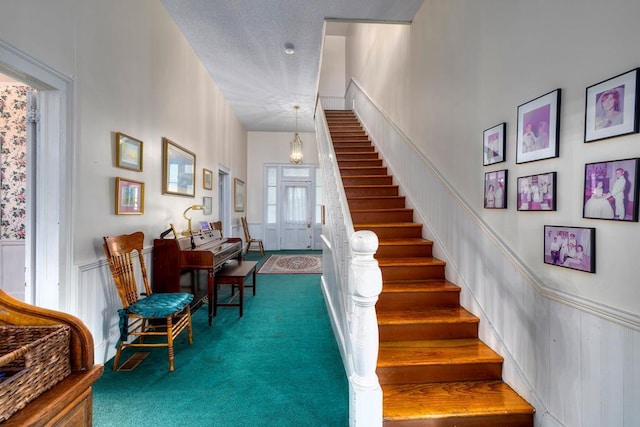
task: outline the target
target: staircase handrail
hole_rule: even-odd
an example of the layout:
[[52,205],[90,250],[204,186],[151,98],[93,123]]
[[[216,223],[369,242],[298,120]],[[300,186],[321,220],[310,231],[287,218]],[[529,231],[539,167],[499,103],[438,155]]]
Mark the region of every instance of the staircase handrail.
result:
[[351,426],[382,426],[382,391],[375,371],[378,357],[378,328],[375,304],[382,289],[381,271],[374,257],[378,247],[378,237],[371,231],[354,231],[348,204],[322,104],[317,106],[315,117],[316,133],[323,189],[324,214],[322,239],[325,245],[323,252],[323,291],[349,382],[349,417]]

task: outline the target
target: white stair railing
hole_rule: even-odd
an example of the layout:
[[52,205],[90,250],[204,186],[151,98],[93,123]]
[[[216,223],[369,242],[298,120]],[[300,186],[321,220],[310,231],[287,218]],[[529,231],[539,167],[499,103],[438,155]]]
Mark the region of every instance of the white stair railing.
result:
[[336,158],[322,105],[318,105],[315,117],[316,132],[323,187],[323,264],[322,287],[332,324],[349,382],[349,409],[350,426],[382,427],[382,393],[376,372],[379,343],[378,338],[378,328],[375,306],[382,288],[381,272],[374,255],[378,247],[378,237],[371,231],[354,231]]

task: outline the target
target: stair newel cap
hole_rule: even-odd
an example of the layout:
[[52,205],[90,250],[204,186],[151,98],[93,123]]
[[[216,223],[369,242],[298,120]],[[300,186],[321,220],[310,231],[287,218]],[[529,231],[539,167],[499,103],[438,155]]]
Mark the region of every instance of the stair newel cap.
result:
[[374,255],[378,248],[379,243],[377,235],[373,231],[367,230],[361,230],[354,233],[351,238],[351,245],[352,249],[357,256],[361,256],[370,257],[372,260]]

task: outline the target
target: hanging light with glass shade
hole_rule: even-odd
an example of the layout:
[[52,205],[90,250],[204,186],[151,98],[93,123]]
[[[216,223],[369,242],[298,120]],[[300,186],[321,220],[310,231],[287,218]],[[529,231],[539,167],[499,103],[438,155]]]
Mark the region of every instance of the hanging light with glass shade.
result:
[[294,108],[296,113],[296,117],[295,134],[293,139],[290,144],[290,162],[294,164],[300,164],[303,162],[302,141],[300,136],[298,132],[298,113],[299,107],[297,104]]

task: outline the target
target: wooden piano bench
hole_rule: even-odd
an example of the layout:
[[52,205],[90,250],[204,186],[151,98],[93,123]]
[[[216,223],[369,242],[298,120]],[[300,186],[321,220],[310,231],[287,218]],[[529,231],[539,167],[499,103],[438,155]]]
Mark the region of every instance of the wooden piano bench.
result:
[[[235,306],[239,307],[239,316],[243,317],[243,305],[244,287],[253,288],[254,297],[256,293],[256,270],[257,262],[253,261],[230,261],[215,274],[214,284],[213,307],[213,316],[217,316],[217,306]],[[228,302],[222,303],[218,303],[218,285],[232,285],[232,297]],[[252,275],[251,285],[245,284],[246,278]]]

